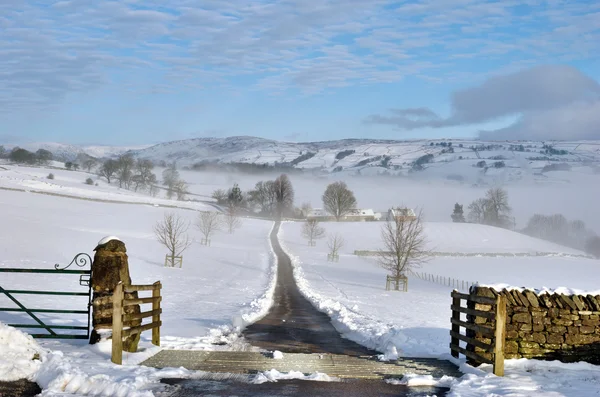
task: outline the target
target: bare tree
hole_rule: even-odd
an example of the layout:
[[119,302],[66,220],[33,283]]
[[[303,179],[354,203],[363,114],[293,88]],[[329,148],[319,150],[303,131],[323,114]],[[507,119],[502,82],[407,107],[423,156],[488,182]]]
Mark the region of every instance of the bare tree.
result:
[[116,161],[111,159],[108,160],[102,165],[98,173],[100,177],[105,177],[107,181],[110,185],[111,181],[111,178],[114,176],[118,169],[118,165]]
[[179,173],[176,168],[176,164],[172,163],[163,171],[162,175],[163,181],[163,185],[167,187],[167,198],[171,199],[175,193],[174,188],[176,184],[179,180]]
[[325,210],[335,216],[336,220],[338,221],[356,207],[356,200],[353,192],[349,190],[345,182],[339,181],[328,185],[322,197]]
[[223,222],[229,234],[234,234],[235,230],[241,227],[242,221],[240,217],[237,209],[233,206],[229,206],[226,211],[223,218]]
[[227,202],[228,197],[227,192],[223,189],[217,189],[212,193],[211,197],[218,202],[216,203],[218,204],[223,204]]
[[507,191],[501,188],[490,188],[486,193],[487,208],[486,217],[487,223],[495,226],[506,227],[510,222],[509,216],[511,212],[511,208],[508,203],[508,195]]
[[303,224],[302,233],[303,237],[309,240],[308,242],[310,246],[315,246],[315,240],[322,238],[325,234],[325,229],[320,226],[319,222],[315,219],[309,219]]
[[487,200],[483,198],[479,198],[471,203],[468,207],[469,211],[468,216],[469,221],[475,223],[484,223],[485,215],[487,211]]
[[177,196],[177,201],[181,201],[185,200],[186,196],[189,192],[187,183],[186,182],[182,180],[178,180],[172,188],[172,190]]
[[89,172],[91,172],[91,169],[95,167],[97,165],[97,161],[96,160],[92,158],[87,158],[83,163],[83,167]]
[[118,167],[116,173],[116,177],[119,182],[119,187],[124,187],[129,190],[132,180],[133,174],[133,170],[135,162],[132,156],[128,155],[123,155],[118,158],[117,163]]
[[[168,249],[169,253],[166,258],[170,259],[171,266],[174,266],[176,258],[181,256],[184,251],[190,246],[192,242],[187,233],[189,227],[189,223],[184,221],[179,215],[172,213],[166,213],[162,221],[158,222],[157,223],[154,228],[154,232],[157,239],[160,243]],[[167,260],[165,264],[166,266],[169,261]]]
[[330,251],[328,255],[328,260],[337,262],[339,259],[339,250],[344,246],[345,242],[343,238],[340,233],[336,233],[329,236],[328,241],[328,247]]
[[213,233],[221,229],[222,225],[222,220],[220,212],[208,211],[202,211],[198,216],[196,225],[202,234],[203,238],[201,242],[202,245],[210,245],[210,238]]
[[381,233],[384,248],[378,252],[378,261],[380,266],[390,272],[392,277],[400,277],[405,276],[407,272],[413,268],[418,266],[425,262],[429,252],[426,248],[426,240],[423,227],[423,218],[422,211],[418,211],[416,218],[400,217],[392,217],[382,226]]
[[294,195],[294,190],[291,182],[289,178],[286,174],[281,174],[273,183],[273,188],[275,193],[276,207],[276,214],[279,219],[289,210],[293,209]]
[[277,201],[275,187],[275,183],[272,181],[260,181],[256,183],[256,184],[254,189],[248,192],[249,202],[258,207],[260,211],[263,215],[273,215],[275,205]]

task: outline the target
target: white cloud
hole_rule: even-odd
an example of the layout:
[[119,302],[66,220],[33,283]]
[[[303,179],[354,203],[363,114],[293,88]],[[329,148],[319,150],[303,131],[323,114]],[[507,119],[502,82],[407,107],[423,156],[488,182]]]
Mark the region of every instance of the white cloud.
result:
[[413,130],[421,128],[438,128],[479,124],[511,116],[520,115],[520,119],[511,126],[497,130],[480,132],[481,137],[499,139],[600,139],[600,83],[571,67],[551,65],[535,67],[506,74],[490,77],[480,85],[454,92],[451,99],[451,114],[445,118],[426,108],[392,109],[390,115],[371,115],[365,121],[366,123],[392,125],[404,130]]
[[[600,48],[599,7],[586,2],[516,1],[426,0],[400,3],[390,0],[277,0],[260,2],[171,0],[167,2],[155,0],[136,1],[114,0],[97,1],[77,0],[51,2],[2,0],[0,8],[0,115],[28,109],[32,111],[58,105],[69,94],[94,90],[108,86],[115,88],[125,85],[145,93],[153,83],[165,90],[169,84],[174,91],[217,85],[227,86],[239,76],[248,76],[251,87],[280,93],[291,89],[309,93],[356,84],[373,84],[399,81],[409,74],[433,82],[457,77],[457,63],[469,59],[475,64],[481,58],[502,66],[515,61],[569,61],[591,58]],[[467,76],[476,70],[461,70]]]

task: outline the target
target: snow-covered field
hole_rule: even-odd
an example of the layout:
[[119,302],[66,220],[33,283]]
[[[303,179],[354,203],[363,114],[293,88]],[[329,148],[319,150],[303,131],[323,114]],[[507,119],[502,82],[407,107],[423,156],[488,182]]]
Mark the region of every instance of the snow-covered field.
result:
[[[272,222],[247,219],[235,234],[217,233],[210,248],[195,243],[184,254],[183,269],[163,268],[165,251],[154,238],[152,227],[169,210],[191,222],[190,233],[198,242],[201,236],[193,224],[198,210],[211,209],[209,205],[192,202],[177,202],[135,193],[98,181],[98,186],[84,184],[87,172],[3,165],[0,169],[0,187],[32,191],[28,192],[0,190],[0,267],[53,268],[55,263],[67,264],[79,252],[90,253],[102,236],[116,235],[126,243],[133,282],[143,284],[161,280],[163,285],[162,348],[205,349],[248,349],[236,331],[268,310],[273,287],[274,261],[268,239]],[[350,338],[385,353],[384,358],[399,356],[448,357],[450,288],[411,277],[408,293],[385,292],[385,271],[377,267],[373,258],[353,256],[353,250],[379,250],[381,223],[324,223],[327,232],[341,232],[346,240],[339,263],[326,262],[326,240],[319,240],[316,247],[309,248],[300,234],[301,223],[285,223],[281,233],[282,244],[294,259],[298,284],[305,295],[320,309],[330,314],[337,328]],[[438,275],[486,283],[501,283],[538,288],[566,286],[583,290],[598,289],[596,282],[600,277],[600,261],[576,257],[580,252],[501,229],[483,226],[430,222],[425,225],[431,249],[444,253],[485,254],[481,257],[435,257],[420,270]],[[157,370],[134,365],[158,350],[149,343],[149,334],[143,334],[141,352],[124,356],[126,366],[110,364],[110,344],[102,343],[91,347],[80,341],[33,340],[15,330],[0,324],[0,381],[24,377],[37,381],[45,390],[43,395],[150,395],[159,388],[160,377],[193,377],[199,374],[181,369]],[[451,387],[455,396],[509,395],[514,396],[592,396],[600,387],[600,368],[588,364],[564,365],[526,360],[507,361],[507,377],[501,379],[489,374],[491,368],[484,366],[478,370],[462,365],[468,374],[459,379],[433,380],[410,376],[400,382],[411,384],[439,383]],[[395,184],[375,178],[371,179],[350,179],[361,203],[379,210],[402,203],[425,206],[430,221],[445,221],[455,202],[482,196],[483,189],[405,181]],[[561,208],[560,200],[575,200],[574,192],[591,192],[598,187],[578,185],[569,192],[548,187],[509,189],[515,210],[530,214],[539,208]],[[75,276],[18,275],[2,273],[1,287],[72,291],[81,289]],[[193,193],[209,195],[214,189],[230,187],[235,181],[246,189],[265,176],[245,177],[182,171]],[[297,191],[296,202],[311,201],[316,206],[328,180],[291,176]],[[81,308],[85,302],[75,299],[50,299],[26,296],[23,301],[47,308]],[[493,253],[556,253],[564,256],[507,258],[488,256]],[[55,324],[79,325],[85,319],[78,317],[40,315]],[[0,312],[0,323],[30,322],[26,316]],[[566,207],[564,213],[571,218],[586,211],[586,205]],[[290,377],[295,374],[264,374],[253,380]],[[49,171],[56,175],[53,181],[45,179]],[[0,298],[0,306],[12,305],[4,298]],[[182,208],[161,208],[156,205],[174,205]],[[67,198],[59,195],[73,196],[96,201]],[[595,219],[593,211],[583,220]],[[116,204],[108,201],[130,202],[135,204]],[[30,360],[36,352],[42,360]],[[37,194],[34,190],[58,195]]]
[[[155,240],[152,227],[168,210],[148,205],[125,205],[94,202],[20,192],[0,191],[0,207],[2,211],[0,230],[0,267],[53,268],[55,263],[68,264],[76,253],[86,252],[93,256],[93,249],[101,238],[108,235],[116,235],[126,243],[132,279],[136,283],[145,284],[160,280],[163,285],[161,344],[164,348],[195,349],[244,348],[245,344],[238,340],[237,330],[268,310],[273,286],[274,263],[268,238],[272,226],[271,222],[247,219],[235,234],[218,233],[213,236],[211,248],[199,245],[200,233],[193,227],[197,212],[186,210],[172,210],[191,223],[189,233],[196,241],[184,254],[183,268],[164,268],[165,249]],[[151,369],[129,368],[120,373],[110,362],[110,345],[87,346],[84,342],[40,340],[42,348],[60,352],[50,356],[55,362],[53,368],[64,368],[57,376],[63,376],[66,383],[75,382],[71,387],[77,389],[77,383],[85,384],[88,389],[95,378],[108,373],[112,382],[118,384],[130,384],[129,391],[153,382],[150,376]],[[84,291],[76,277],[2,273],[0,284],[3,288],[66,291]],[[85,300],[67,297],[59,300],[51,296],[23,296],[21,301],[28,307],[85,309]],[[39,315],[53,324],[84,325],[86,316],[51,315]],[[26,315],[0,312],[0,323],[33,323]],[[125,361],[138,362],[156,349],[151,348],[145,352],[125,356]],[[6,297],[1,296],[0,307],[14,307]],[[146,346],[150,335],[146,333],[142,336]],[[227,347],[213,345],[228,342]],[[0,379],[4,378],[3,370]]]
[[[82,171],[71,171],[63,169],[46,168],[11,165],[1,165],[0,170],[0,188],[15,189],[47,194],[74,197],[85,199],[112,202],[149,204],[164,206],[174,206],[196,210],[213,210],[211,206],[199,202],[185,201],[177,202],[163,198],[164,192],[160,192],[156,198],[141,192],[137,193],[130,190],[120,189],[114,184],[109,184],[95,174]],[[87,178],[93,179],[93,184],[89,185],[85,183]],[[54,179],[46,178],[50,173],[54,174]]]
[[[406,356],[449,358],[450,293],[453,288],[410,277],[408,293],[385,291],[385,271],[378,267],[375,258],[354,256],[354,249],[380,249],[380,223],[322,223],[328,233],[341,233],[347,244],[341,249],[339,262],[327,262],[327,239],[318,240],[316,247],[309,247],[301,235],[301,223],[287,222],[282,228],[280,238],[295,266],[295,274],[301,291],[316,307],[330,315],[337,329],[347,337],[364,345],[384,352],[383,359]],[[487,283],[504,283],[521,286],[558,288],[565,285],[573,288],[597,290],[600,277],[600,261],[580,258],[536,257],[528,258],[482,257],[433,258],[419,270],[431,273]],[[491,367],[483,366],[476,370],[463,365],[461,370],[472,373],[458,380],[438,383],[451,387],[455,396],[509,395],[514,396],[594,396],[600,385],[600,368],[589,364],[570,365],[538,362],[534,360],[507,360],[507,377],[499,378],[489,374]],[[486,226],[428,223],[425,229],[431,247],[440,247],[446,252],[464,253],[481,252],[535,252],[578,253],[573,250],[512,232]]]

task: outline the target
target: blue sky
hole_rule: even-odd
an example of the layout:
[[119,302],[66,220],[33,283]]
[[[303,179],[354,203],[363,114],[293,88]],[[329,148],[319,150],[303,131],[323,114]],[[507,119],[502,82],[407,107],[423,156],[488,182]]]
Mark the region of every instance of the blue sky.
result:
[[0,143],[39,141],[129,145],[208,136],[252,135],[283,140],[306,141],[360,137],[403,139],[425,137],[483,137],[497,139],[600,139],[600,3],[593,1],[528,0],[520,1],[423,0],[419,1],[355,0],[311,0],[243,1],[209,0],[30,1],[8,0],[0,3]]

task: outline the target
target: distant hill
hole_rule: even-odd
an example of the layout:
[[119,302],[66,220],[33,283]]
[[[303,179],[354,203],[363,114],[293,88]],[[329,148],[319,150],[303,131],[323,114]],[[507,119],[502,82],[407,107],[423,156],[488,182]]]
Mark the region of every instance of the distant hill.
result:
[[507,141],[488,141],[457,139],[403,140],[350,139],[331,141],[300,143],[284,142],[248,136],[221,138],[200,138],[169,142],[142,147],[81,146],[52,143],[40,143],[21,145],[28,150],[46,149],[52,151],[58,159],[71,160],[83,153],[98,158],[113,157],[127,152],[136,157],[149,159],[158,164],[176,163],[180,168],[217,168],[232,164],[263,166],[274,166],[280,169],[293,168],[324,174],[337,173],[365,176],[383,174],[410,177],[444,179],[475,184],[487,184],[491,181],[509,182],[519,180],[545,181],[550,175],[559,176],[566,172],[589,173],[600,173],[600,141],[557,142]]
[[79,156],[84,154],[96,158],[105,158],[117,156],[131,150],[141,149],[149,145],[131,146],[124,147],[116,146],[104,146],[100,145],[84,146],[50,142],[38,142],[34,143],[27,143],[15,145],[11,144],[2,145],[8,150],[18,146],[24,149],[35,152],[40,149],[46,149],[53,153],[56,160],[63,161],[73,161]]

